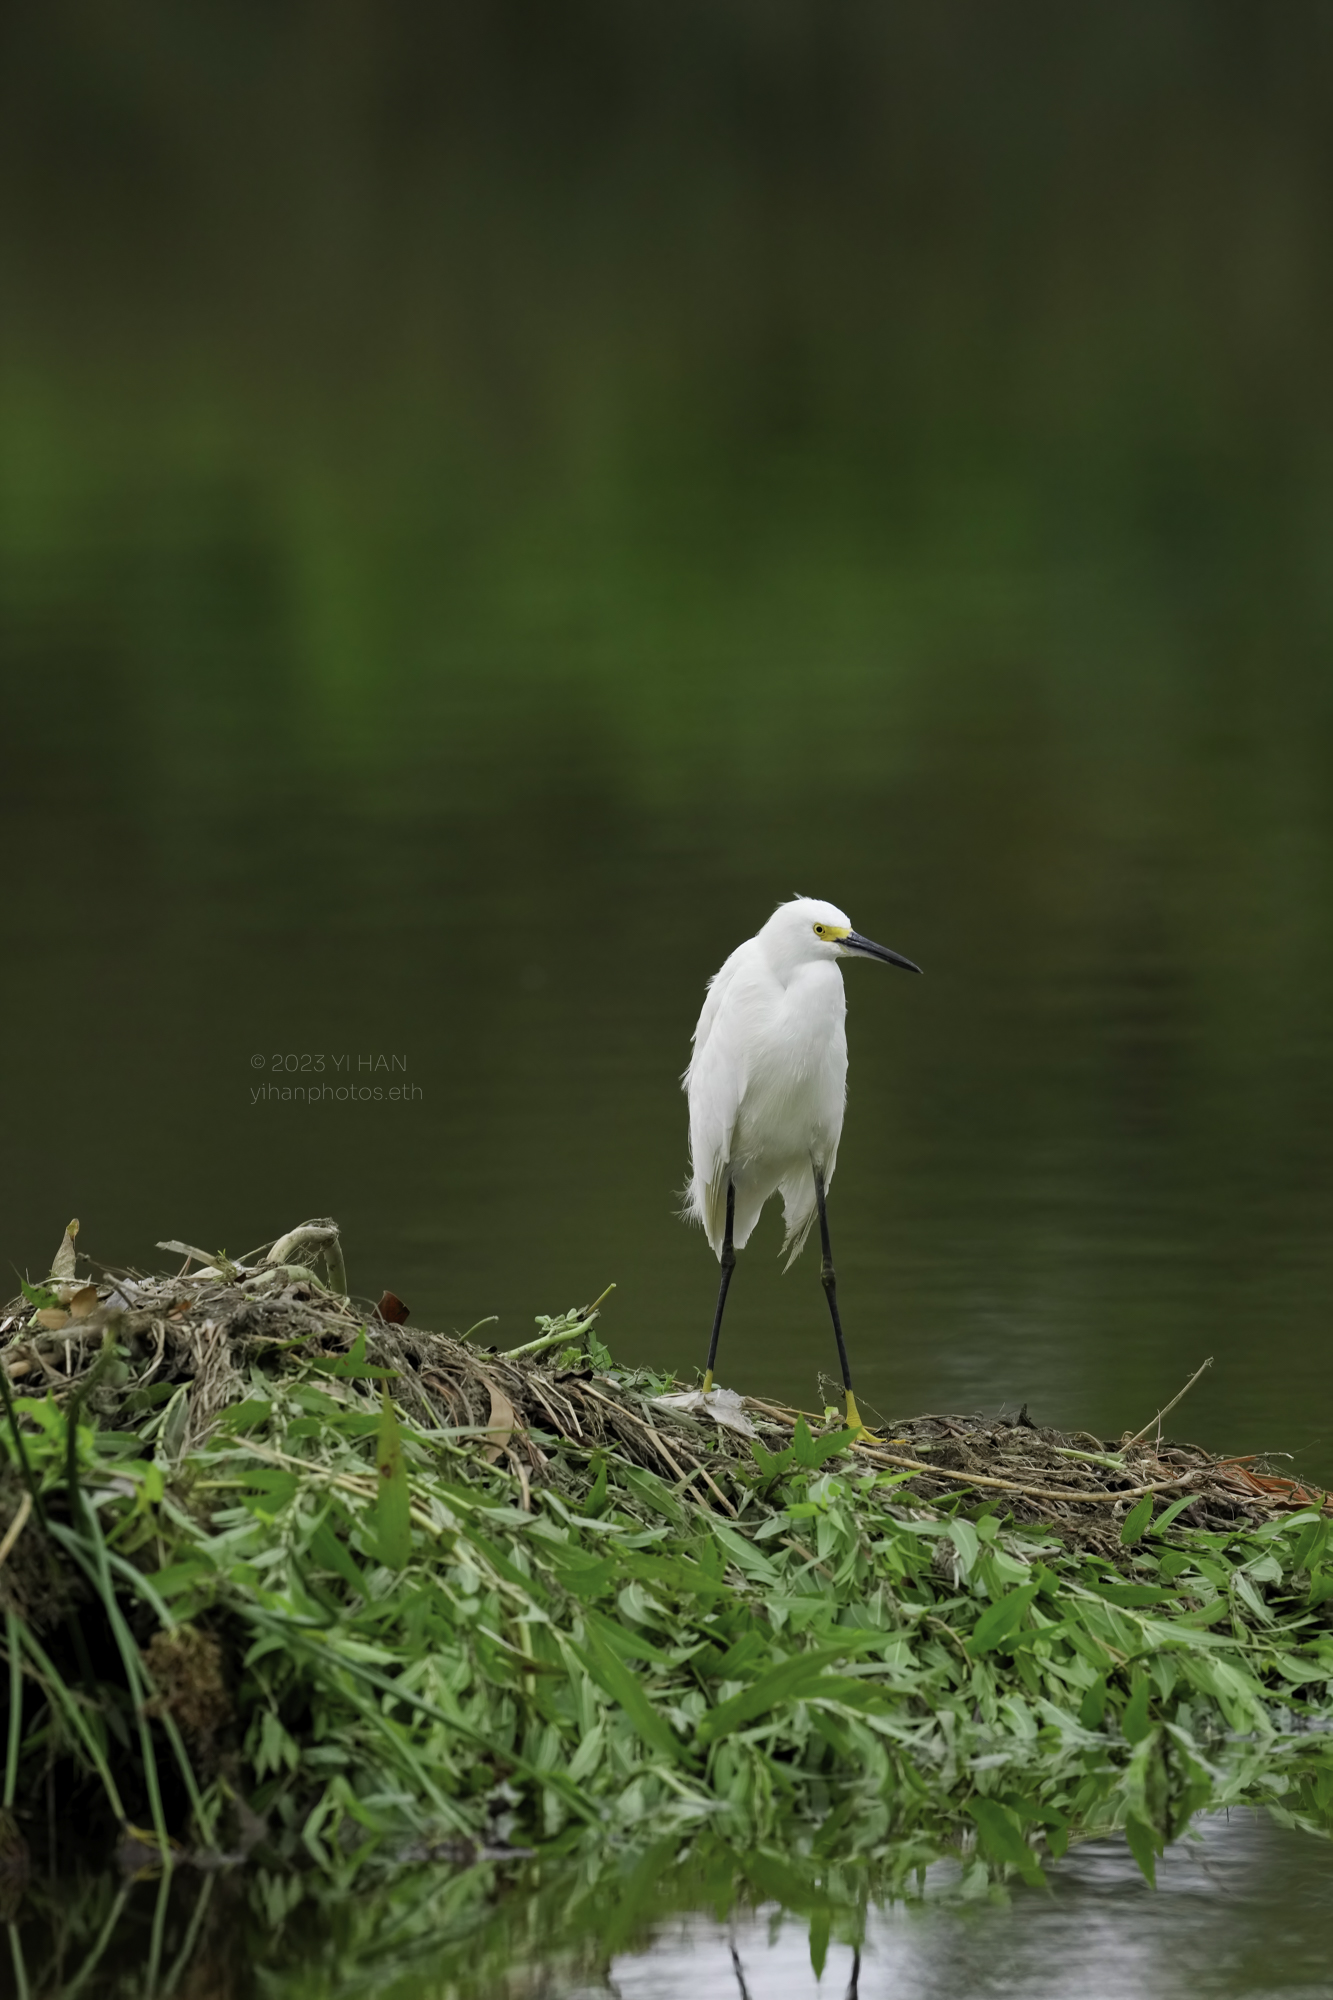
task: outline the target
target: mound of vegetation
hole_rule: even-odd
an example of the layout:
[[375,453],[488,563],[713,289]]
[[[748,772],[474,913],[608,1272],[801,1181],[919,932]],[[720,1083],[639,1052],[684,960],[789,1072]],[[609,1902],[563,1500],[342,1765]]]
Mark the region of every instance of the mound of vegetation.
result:
[[174,1276],[78,1272],[72,1224],[46,1282],[27,1286],[0,1323],[5,1428],[0,1486],[0,1603],[9,1676],[2,1831],[16,1882],[29,1848],[58,1842],[72,1819],[119,1842],[125,1860],[305,1862],[340,1877],[387,1860],[723,1841],[736,1851],[877,1860],[897,1879],[951,1849],[982,1884],[996,1868],[1032,1877],[1073,1838],[1122,1826],[1144,1871],[1200,1807],[1252,1799],[1315,1829],[1333,1819],[1333,1527],[1322,1495],[1163,1439],[1108,1441],[975,1418],[919,1418],[873,1446],[773,1403],[693,1394],[666,1378],[615,1367],[587,1309],[541,1322],[538,1338],[508,1355],[405,1325],[396,1299],[359,1307],[346,1297],[336,1225],[317,1221],[238,1261],[170,1243],[185,1264]]

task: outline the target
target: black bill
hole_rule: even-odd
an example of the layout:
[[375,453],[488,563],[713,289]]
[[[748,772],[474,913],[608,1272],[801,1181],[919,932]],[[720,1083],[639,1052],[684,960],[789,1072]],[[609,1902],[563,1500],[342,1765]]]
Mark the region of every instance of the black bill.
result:
[[921,968],[909,959],[853,931],[841,940],[843,950],[874,958],[917,974],[921,974]]

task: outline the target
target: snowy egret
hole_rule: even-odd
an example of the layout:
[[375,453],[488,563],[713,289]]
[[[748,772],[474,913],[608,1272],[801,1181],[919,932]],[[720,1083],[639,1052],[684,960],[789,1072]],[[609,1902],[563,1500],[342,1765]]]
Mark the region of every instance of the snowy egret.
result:
[[839,1314],[826,1210],[826,1193],[834,1172],[844,1116],[847,1066],[844,987],[838,960],[864,956],[919,973],[914,962],[856,933],[845,913],[827,902],[799,896],[779,906],[757,934],[736,948],[711,980],[694,1034],[692,1058],[682,1080],[689,1104],[691,1177],[686,1193],[685,1218],[700,1222],[722,1269],[702,1392],[711,1391],[719,1337],[737,1247],[745,1246],[766,1200],[780,1189],[784,1204],[786,1267],[791,1268],[818,1214],[822,1248],[821,1276],[833,1324],[846,1395],[846,1421],[854,1431],[866,1431],[857,1407]]

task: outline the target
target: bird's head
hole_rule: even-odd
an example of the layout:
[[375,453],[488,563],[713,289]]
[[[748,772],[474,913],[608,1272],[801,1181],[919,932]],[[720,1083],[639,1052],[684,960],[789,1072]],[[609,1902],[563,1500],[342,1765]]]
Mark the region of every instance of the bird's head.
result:
[[918,974],[921,969],[913,961],[855,932],[846,914],[828,901],[799,896],[779,905],[763,931],[789,962],[862,957],[876,959]]

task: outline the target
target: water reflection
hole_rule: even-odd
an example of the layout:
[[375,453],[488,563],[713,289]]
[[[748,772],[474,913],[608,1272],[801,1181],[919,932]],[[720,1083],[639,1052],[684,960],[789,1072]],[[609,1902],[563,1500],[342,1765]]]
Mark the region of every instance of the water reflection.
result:
[[[1121,1843],[1089,1843],[1051,1870],[1050,1896],[1021,1893],[1005,1908],[910,1907],[872,1912],[859,1954],[860,2000],[910,1993],[922,2000],[994,2000],[1022,1994],[1025,2000],[1276,2000],[1333,1993],[1328,1944],[1333,1927],[1333,1850],[1248,1812],[1199,1822],[1197,1839],[1176,1843],[1159,1867],[1157,1892],[1149,1891]],[[764,1911],[723,1922],[696,1915],[663,1930],[648,1950],[614,1959],[604,1984],[563,1989],[571,1996],[614,1990],[624,2000],[781,2000],[848,1989],[856,1956],[850,1944],[831,1942],[820,1980],[813,1974],[808,1926]]]
[[1205,1818],[1158,1863],[1158,1888],[1149,1890],[1121,1841],[1090,1843],[1049,1867],[1049,1891],[993,1890],[969,1901],[955,1863],[930,1867],[921,1893],[863,1908],[855,1869],[818,1868],[808,1885],[770,1856],[680,1856],[672,1842],[606,1870],[552,1861],[516,1872],[456,1868],[445,1858],[351,1890],[301,1875],[243,1874],[116,1882],[101,1876],[40,1882],[12,1915],[9,1965],[0,1960],[0,1990],[46,2000],[78,1990],[92,2000],[165,2000],[168,1994],[275,2000],[475,2000],[542,1993],[554,2000],[755,2000],[820,1993],[862,2000],[903,1993],[946,2000],[1276,2000],[1333,1993],[1327,1947],[1333,1915],[1333,1847],[1249,1810]]

